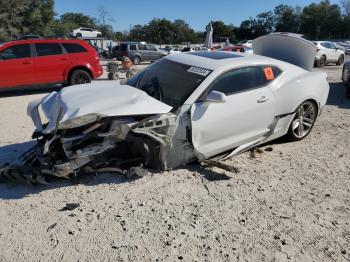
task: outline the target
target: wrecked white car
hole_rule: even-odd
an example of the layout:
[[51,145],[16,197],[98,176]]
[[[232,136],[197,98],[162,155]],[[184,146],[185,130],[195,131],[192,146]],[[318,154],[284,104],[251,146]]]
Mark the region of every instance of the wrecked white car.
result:
[[309,134],[328,97],[329,86],[326,80],[326,74],[321,72],[311,72],[316,49],[313,44],[297,36],[281,34],[271,34],[257,39],[254,43],[254,55],[245,55],[241,53],[211,52],[196,52],[165,57],[131,78],[123,85],[118,85],[113,82],[97,82],[90,84],[68,87],[59,92],[54,92],[40,100],[31,102],[28,107],[28,115],[32,118],[36,128],[32,138],[37,138],[38,145],[23,156],[27,165],[43,174],[61,177],[68,177],[75,174],[94,173],[100,170],[122,170],[139,166],[160,170],[172,169],[196,161],[201,162],[211,159],[224,159],[282,136],[286,135],[292,140],[301,140]]

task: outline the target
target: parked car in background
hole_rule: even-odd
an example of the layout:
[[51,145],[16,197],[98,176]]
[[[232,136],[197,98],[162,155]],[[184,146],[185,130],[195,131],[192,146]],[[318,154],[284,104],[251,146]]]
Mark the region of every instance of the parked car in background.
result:
[[178,54],[182,52],[182,49],[178,47],[174,47],[172,48],[168,51],[169,55],[171,55]]
[[194,48],[196,47],[192,47],[186,46],[188,47],[184,47],[182,50],[182,52],[193,52],[198,51]]
[[350,97],[350,61],[349,61],[345,63],[344,64],[342,72],[342,80],[346,88],[346,95],[349,99]]
[[344,51],[346,55],[350,54],[350,43],[348,42],[339,42],[335,43],[339,45],[340,47],[341,45],[342,50]]
[[159,50],[155,45],[149,44],[142,42],[143,43],[135,42],[124,42],[119,45],[114,47],[112,52],[114,57],[120,60],[125,56],[131,59],[134,64],[136,65],[140,63],[140,62],[151,61],[155,61],[169,54],[168,53],[168,52],[164,50]]
[[206,47],[197,47],[199,46],[194,47],[186,46],[188,47],[184,47],[182,50],[182,52],[189,52],[204,51],[210,51],[210,49]]
[[93,47],[98,53],[100,58],[108,59],[112,59],[113,57],[111,52],[100,47],[94,46]]
[[97,38],[102,37],[102,33],[99,31],[89,28],[81,28],[83,27],[76,29],[71,32],[71,36],[81,38]]
[[0,90],[10,89],[16,87],[22,87],[43,85],[58,84],[73,85],[78,84],[89,83],[94,79],[102,75],[103,71],[102,67],[100,66],[98,54],[94,48],[86,42],[81,40],[55,40],[31,39],[29,40],[23,40],[8,42],[0,46]]
[[249,40],[245,41],[242,41],[237,44],[242,45],[249,48],[253,48],[252,47],[253,40]]
[[253,49],[242,45],[232,45],[234,46],[223,47],[225,48],[218,49],[215,51],[220,51],[235,52],[248,53],[252,54],[253,53]]
[[339,49],[334,43],[327,41],[315,41],[314,43],[317,47],[317,51],[315,59],[315,65],[319,67],[322,67],[330,63],[334,63],[338,65],[342,65],[344,63],[345,57],[345,53],[344,51]]

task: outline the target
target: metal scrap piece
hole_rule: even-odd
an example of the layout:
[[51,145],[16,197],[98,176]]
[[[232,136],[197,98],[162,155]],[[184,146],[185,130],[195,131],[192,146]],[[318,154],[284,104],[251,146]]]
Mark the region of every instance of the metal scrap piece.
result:
[[229,172],[239,173],[239,172],[238,168],[224,164],[224,163],[212,160],[206,160],[202,163],[209,165],[207,166],[214,166]]
[[25,165],[10,165],[6,164],[5,166],[1,167],[0,168],[0,182],[13,182],[23,184],[21,183],[28,184],[48,184],[45,179],[45,176],[33,168],[30,167]]

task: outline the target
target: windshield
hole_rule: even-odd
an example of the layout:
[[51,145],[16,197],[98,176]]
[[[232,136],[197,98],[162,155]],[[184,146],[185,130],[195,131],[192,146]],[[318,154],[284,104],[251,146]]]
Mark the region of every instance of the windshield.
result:
[[127,84],[146,92],[150,96],[176,109],[180,107],[192,93],[212,71],[210,70],[191,66],[171,61],[167,59],[162,59],[147,68],[147,69],[135,75],[128,80]]

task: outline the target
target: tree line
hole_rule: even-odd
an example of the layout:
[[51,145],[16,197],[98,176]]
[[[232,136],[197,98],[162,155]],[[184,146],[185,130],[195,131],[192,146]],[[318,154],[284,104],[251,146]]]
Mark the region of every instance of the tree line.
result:
[[[31,34],[36,34],[46,37],[68,37],[71,31],[79,27],[90,27],[100,30],[105,37],[121,41],[127,40],[151,42],[161,44],[169,44],[189,42],[194,43],[204,42],[206,31],[195,31],[186,21],[178,19],[173,21],[156,18],[144,25],[138,24],[122,32],[114,32],[111,24],[114,20],[110,13],[103,7],[99,7],[99,16],[94,18],[82,13],[66,13],[57,17],[54,11],[54,0],[0,0],[0,41],[10,40],[18,35]],[[214,32],[213,36],[214,42],[225,41],[227,37],[232,43],[239,40],[252,39],[273,32],[288,32],[299,33],[310,39],[350,39],[350,0],[340,0],[340,4],[333,4],[328,0],[323,0],[303,7],[286,5],[282,4],[277,6],[273,10],[261,13],[244,21],[238,26],[220,21],[212,21]]]

